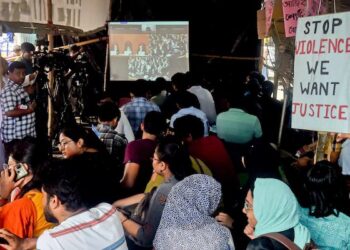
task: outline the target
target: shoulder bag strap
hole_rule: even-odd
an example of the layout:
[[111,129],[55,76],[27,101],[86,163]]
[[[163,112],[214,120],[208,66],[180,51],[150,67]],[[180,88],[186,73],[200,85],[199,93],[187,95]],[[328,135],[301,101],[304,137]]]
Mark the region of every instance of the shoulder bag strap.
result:
[[296,244],[285,236],[279,233],[269,233],[265,234],[258,237],[267,237],[273,239],[277,241],[287,248],[287,249],[292,250],[301,250]]

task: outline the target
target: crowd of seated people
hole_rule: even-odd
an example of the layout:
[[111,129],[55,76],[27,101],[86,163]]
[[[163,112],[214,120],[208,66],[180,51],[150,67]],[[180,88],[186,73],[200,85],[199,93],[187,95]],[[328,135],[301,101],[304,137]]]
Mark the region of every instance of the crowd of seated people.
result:
[[[112,99],[101,100],[98,112],[98,125],[91,128],[85,128],[75,124],[68,124],[60,131],[58,147],[63,156],[59,159],[44,157],[36,150],[41,141],[28,137],[13,141],[7,162],[0,174],[0,247],[7,249],[171,249],[211,250],[222,249],[269,249],[284,250],[291,246],[295,249],[350,249],[349,193],[345,184],[348,179],[346,169],[350,169],[346,157],[346,143],[339,160],[313,162],[309,157],[304,165],[304,158],[295,159],[294,152],[283,156],[275,147],[278,125],[268,126],[278,120],[268,114],[267,107],[275,107],[278,117],[279,103],[271,99],[271,84],[256,73],[251,73],[243,86],[234,93],[226,92],[227,108],[212,115],[210,123],[204,108],[201,93],[208,97],[211,91],[188,92],[190,79],[186,74],[178,73],[172,77],[172,89],[161,88],[164,95],[161,104],[152,102],[152,95],[147,95],[145,88],[131,89],[131,101],[120,108],[125,114],[123,126],[128,125],[136,140],[128,140],[118,126],[123,113]],[[299,143],[293,148],[300,148],[304,145]],[[212,96],[212,100],[218,100],[219,96]],[[138,85],[147,82],[138,80]]]
[[186,55],[187,52],[188,54],[187,42],[188,44],[188,35],[186,34],[151,34],[150,37],[150,42],[149,49],[151,54],[154,55],[167,57],[174,56],[174,55],[181,56]]
[[150,42],[147,48],[148,52],[146,53],[144,50],[144,45],[140,44],[138,50],[135,55],[131,55],[131,51],[128,53],[124,52],[124,55],[129,55],[128,62],[128,66],[129,78],[134,79],[143,78],[149,80],[154,80],[160,75],[170,79],[171,75],[169,75],[169,69],[171,62],[171,58],[173,57],[177,58],[186,56],[188,53],[188,35],[184,34],[150,34]]
[[133,79],[137,79],[141,77],[142,77],[149,80],[155,80],[158,76],[162,75],[166,77],[170,77],[168,72],[170,64],[169,58],[165,57],[155,56],[146,56],[142,57],[136,56],[131,56],[128,60],[128,73],[130,78]]

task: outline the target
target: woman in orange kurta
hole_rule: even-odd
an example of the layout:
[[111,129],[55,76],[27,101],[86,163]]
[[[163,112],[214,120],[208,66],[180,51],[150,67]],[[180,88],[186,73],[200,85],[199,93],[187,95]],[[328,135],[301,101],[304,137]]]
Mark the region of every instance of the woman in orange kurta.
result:
[[[2,202],[6,203],[6,204],[0,207],[0,228],[4,228],[22,238],[30,238],[40,236],[43,231],[54,226],[53,224],[46,221],[44,214],[44,210],[42,202],[41,184],[40,177],[40,169],[39,164],[40,160],[34,143],[27,139],[19,141],[14,146],[8,162],[8,168],[4,169],[0,174],[0,194]],[[10,198],[10,194],[18,188],[20,190],[13,201],[8,203],[6,201]]]

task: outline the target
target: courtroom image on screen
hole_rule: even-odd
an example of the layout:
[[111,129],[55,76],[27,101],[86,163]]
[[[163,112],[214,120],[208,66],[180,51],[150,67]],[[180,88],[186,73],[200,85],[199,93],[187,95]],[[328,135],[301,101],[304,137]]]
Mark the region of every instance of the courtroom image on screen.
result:
[[188,29],[188,22],[109,22],[109,45],[110,67],[110,81],[131,81],[139,79],[154,80],[158,77],[163,77],[167,80],[170,80],[171,76],[178,72],[187,72],[189,69],[189,55],[188,46],[189,42]]

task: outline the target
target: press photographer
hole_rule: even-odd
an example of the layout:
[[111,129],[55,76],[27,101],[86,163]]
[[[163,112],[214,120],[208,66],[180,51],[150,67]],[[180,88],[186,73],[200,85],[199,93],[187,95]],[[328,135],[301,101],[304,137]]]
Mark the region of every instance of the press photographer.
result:
[[16,60],[25,64],[25,74],[28,75],[34,73],[32,62],[33,52],[34,54],[35,49],[34,45],[30,43],[26,42],[25,42],[23,43],[22,43],[20,48],[21,50],[21,56]]

